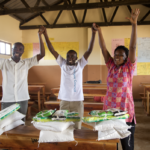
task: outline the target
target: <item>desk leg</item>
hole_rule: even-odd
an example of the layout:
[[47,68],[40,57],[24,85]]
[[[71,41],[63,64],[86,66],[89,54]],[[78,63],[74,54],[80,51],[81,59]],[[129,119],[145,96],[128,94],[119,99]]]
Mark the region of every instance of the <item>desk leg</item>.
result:
[[149,91],[147,91],[147,113],[149,116]]
[[[144,97],[146,97],[146,91],[144,86]],[[143,106],[145,106],[144,101],[143,99],[142,102]]]
[[43,87],[43,95],[42,104],[42,108],[44,108],[45,96],[45,87]]
[[41,107],[40,98],[40,91],[38,91],[38,107],[39,111],[41,111]]

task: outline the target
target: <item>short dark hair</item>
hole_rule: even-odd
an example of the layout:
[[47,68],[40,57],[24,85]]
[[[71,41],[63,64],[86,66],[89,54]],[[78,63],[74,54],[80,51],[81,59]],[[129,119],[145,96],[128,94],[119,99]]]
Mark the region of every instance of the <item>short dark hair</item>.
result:
[[21,45],[21,47],[22,45],[24,50],[24,45],[20,42],[16,42],[15,44],[14,42],[14,45],[17,44]]
[[119,49],[125,50],[124,51],[128,59],[129,52],[128,48],[125,48],[127,47],[120,45],[122,46],[118,46],[115,50],[114,53]]
[[77,56],[77,53],[75,50],[69,50],[67,53],[67,54],[71,52],[72,52],[76,53]]

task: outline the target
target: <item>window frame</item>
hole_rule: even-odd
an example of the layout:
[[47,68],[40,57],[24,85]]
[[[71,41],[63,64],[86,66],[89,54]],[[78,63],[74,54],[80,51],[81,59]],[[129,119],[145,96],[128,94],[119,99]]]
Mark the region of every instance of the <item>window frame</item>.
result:
[[[12,43],[7,42],[0,40],[0,42],[6,43],[5,44],[5,54],[2,54],[0,50],[0,55],[2,55],[11,56],[12,54]],[[6,44],[9,44],[10,46],[10,54],[6,54]]]

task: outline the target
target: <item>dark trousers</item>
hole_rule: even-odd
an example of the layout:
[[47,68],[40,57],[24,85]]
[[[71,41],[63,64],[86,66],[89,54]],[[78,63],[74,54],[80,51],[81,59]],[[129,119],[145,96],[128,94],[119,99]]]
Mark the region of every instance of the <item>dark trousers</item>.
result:
[[134,150],[134,139],[135,125],[134,120],[133,118],[132,122],[127,122],[127,125],[131,125],[132,126],[131,129],[127,129],[131,132],[131,136],[130,134],[129,136],[125,138],[120,140],[121,141],[122,149],[125,150]]
[[[19,112],[25,115],[26,115],[28,107],[28,100],[24,101],[16,102],[2,102],[1,105],[1,110],[2,110],[16,103],[20,104],[20,109],[18,109]],[[25,118],[22,120],[25,121]]]

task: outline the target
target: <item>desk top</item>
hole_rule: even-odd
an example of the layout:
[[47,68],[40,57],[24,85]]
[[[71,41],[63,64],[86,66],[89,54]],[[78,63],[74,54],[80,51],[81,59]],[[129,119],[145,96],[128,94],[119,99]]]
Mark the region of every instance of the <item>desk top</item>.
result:
[[98,86],[107,85],[107,83],[99,83],[101,84],[95,83],[83,83],[84,86]]
[[[23,125],[19,126],[16,128],[7,132],[7,136],[15,135],[15,136],[17,135],[18,136],[31,137],[35,137],[39,138],[39,136],[40,130],[37,130],[35,127],[31,126],[26,126]],[[92,143],[92,141],[96,142],[96,141],[98,137],[98,131],[89,130],[85,130],[75,129],[74,132],[74,137],[76,141],[84,141],[82,140],[89,142],[87,141],[91,141]],[[111,143],[115,143],[119,142],[119,139],[115,139],[113,140],[109,140],[97,141],[98,142],[107,142],[109,141]],[[6,136],[5,133],[2,135]]]
[[150,83],[148,82],[141,82],[140,84],[144,86],[145,85],[150,85]]
[[46,85],[46,83],[28,83],[28,85]]

